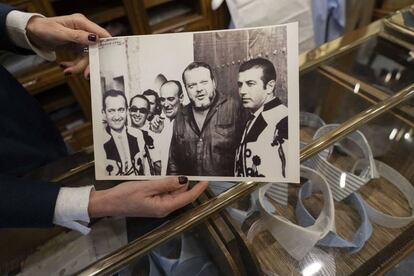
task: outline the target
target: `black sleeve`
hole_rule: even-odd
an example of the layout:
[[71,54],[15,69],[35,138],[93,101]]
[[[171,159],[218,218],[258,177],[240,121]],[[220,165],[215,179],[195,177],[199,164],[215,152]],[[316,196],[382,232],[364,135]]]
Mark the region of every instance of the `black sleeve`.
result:
[[172,137],[171,142],[169,156],[168,160],[167,175],[177,175],[179,172],[178,164],[177,160],[178,156],[177,151],[177,145],[175,135],[175,122],[174,124],[174,128]]
[[18,47],[14,45],[9,36],[8,33],[6,26],[6,20],[8,13],[15,9],[14,8],[10,6],[4,4],[0,4],[0,50],[4,50],[12,52],[19,54],[29,55],[34,53],[30,50],[25,49]]
[[288,118],[287,116],[278,122],[275,128],[274,136],[273,140],[272,145],[279,145],[283,144],[285,140],[288,140]]
[[57,183],[26,180],[4,175],[0,175],[0,228],[29,227],[52,227],[53,223],[54,211],[57,197],[61,186]]

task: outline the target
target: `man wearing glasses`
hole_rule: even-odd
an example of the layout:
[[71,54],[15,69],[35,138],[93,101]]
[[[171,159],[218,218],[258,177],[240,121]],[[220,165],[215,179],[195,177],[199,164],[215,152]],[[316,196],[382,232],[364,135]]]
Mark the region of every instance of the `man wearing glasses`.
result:
[[160,175],[161,169],[161,162],[156,150],[154,146],[154,142],[153,138],[149,135],[147,131],[143,129],[146,122],[147,118],[150,113],[150,103],[146,97],[142,95],[136,95],[130,99],[130,105],[129,112],[131,120],[131,126],[128,130],[129,134],[133,135],[137,140],[140,149],[143,149],[144,169],[144,175]]

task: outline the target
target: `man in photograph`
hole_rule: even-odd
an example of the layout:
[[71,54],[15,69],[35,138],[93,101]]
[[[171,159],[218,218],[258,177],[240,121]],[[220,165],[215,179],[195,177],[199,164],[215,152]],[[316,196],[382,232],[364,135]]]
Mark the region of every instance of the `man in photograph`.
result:
[[244,123],[243,109],[240,100],[231,98],[217,91],[215,79],[212,70],[208,64],[201,62],[193,62],[187,66],[182,75],[184,85],[191,103],[181,109],[178,113],[175,120],[173,130],[168,167],[167,173],[175,175],[180,174],[186,175],[209,176],[233,176],[234,172],[234,155],[242,134]]
[[166,175],[168,163],[169,153],[171,142],[172,135],[173,131],[173,126],[176,116],[178,112],[182,107],[183,97],[183,92],[182,87],[180,82],[176,80],[171,80],[163,83],[163,84],[160,88],[160,101],[163,112],[166,118],[164,121],[164,127],[161,133],[162,138],[161,149],[160,148],[161,156],[161,175]]
[[285,151],[288,141],[288,109],[280,100],[276,95],[276,71],[274,66],[269,60],[262,58],[254,58],[242,64],[239,69],[238,80],[239,93],[244,107],[249,111],[250,115],[249,119],[246,124],[242,139],[236,153],[235,164],[235,176],[240,177],[286,177],[286,158]]
[[142,95],[136,95],[130,99],[129,109],[129,113],[131,121],[131,126],[127,131],[135,137],[136,137],[140,149],[143,149],[144,169],[145,175],[160,175],[161,169],[161,163],[158,152],[154,145],[154,140],[151,136],[146,130],[142,129],[146,123],[147,117],[150,112],[150,104],[148,100]]
[[127,132],[127,101],[124,92],[116,90],[107,90],[103,96],[103,108],[102,112],[107,123],[106,132],[110,135],[110,139],[104,144],[104,148],[106,156],[106,164],[105,168],[108,175],[144,175],[144,168],[142,160],[142,153],[139,148],[136,138]]
[[150,105],[149,113],[147,117],[148,124],[143,128],[145,128],[152,131],[156,133],[160,133],[162,131],[164,124],[163,126],[163,121],[165,118],[161,116],[161,108],[159,98],[159,96],[157,92],[151,89],[148,89],[143,92],[143,96],[149,101]]

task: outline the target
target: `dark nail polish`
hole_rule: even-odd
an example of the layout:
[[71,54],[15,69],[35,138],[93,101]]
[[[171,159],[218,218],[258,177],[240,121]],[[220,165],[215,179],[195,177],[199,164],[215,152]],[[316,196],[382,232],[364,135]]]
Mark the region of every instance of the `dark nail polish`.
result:
[[188,182],[188,178],[185,176],[179,176],[178,179],[180,184],[186,184]]
[[68,67],[67,66],[63,64],[59,64],[60,67],[64,69]]
[[94,42],[98,39],[97,38],[96,34],[89,34],[88,36],[88,40]]
[[65,76],[69,76],[73,73],[69,72],[65,72],[64,74]]
[[90,76],[89,73],[86,77],[86,80],[90,80]]

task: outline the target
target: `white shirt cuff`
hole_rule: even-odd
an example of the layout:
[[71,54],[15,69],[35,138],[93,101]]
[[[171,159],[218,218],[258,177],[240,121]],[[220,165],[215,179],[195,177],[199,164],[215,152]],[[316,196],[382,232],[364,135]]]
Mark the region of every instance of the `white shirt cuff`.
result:
[[33,16],[37,16],[44,17],[43,15],[35,13],[26,13],[14,10],[9,13],[6,18],[6,25],[9,36],[13,43],[18,46],[22,48],[29,49],[33,50],[36,54],[45,59],[49,61],[53,61],[56,60],[56,55],[54,51],[48,51],[42,50],[36,47],[31,43],[26,34],[26,27],[28,22]]
[[85,224],[87,225],[90,221],[88,210],[90,192],[93,186],[86,186],[84,187],[71,188],[67,187],[62,187],[59,191],[55,207],[54,216],[53,220],[54,224],[60,225],[80,232],[85,235],[90,232],[90,228],[84,225]]

